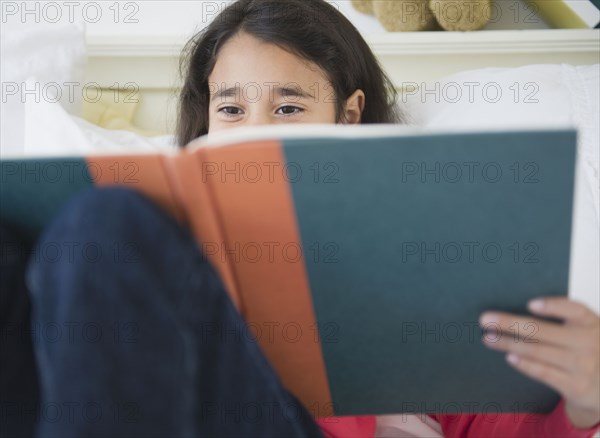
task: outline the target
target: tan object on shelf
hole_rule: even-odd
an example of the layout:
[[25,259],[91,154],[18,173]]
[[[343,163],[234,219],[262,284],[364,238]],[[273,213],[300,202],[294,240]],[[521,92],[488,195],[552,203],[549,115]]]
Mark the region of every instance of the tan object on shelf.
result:
[[355,9],[360,12],[365,14],[374,15],[373,2],[372,0],[352,0],[352,4]]
[[488,22],[492,13],[492,4],[493,0],[430,0],[430,8],[435,16],[439,24],[444,30],[451,31],[470,31],[482,29]]
[[434,30],[439,28],[435,17],[429,7],[429,0],[373,0],[373,6],[375,15],[383,26],[388,31],[399,32]]

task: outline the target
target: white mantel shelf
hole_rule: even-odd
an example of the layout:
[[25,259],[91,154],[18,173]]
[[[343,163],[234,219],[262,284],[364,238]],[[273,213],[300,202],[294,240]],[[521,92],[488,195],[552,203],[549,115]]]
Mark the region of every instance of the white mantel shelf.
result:
[[471,32],[420,32],[375,34],[367,37],[367,40],[377,55],[401,54],[415,54],[508,53],[554,52],[558,50],[565,50],[600,54],[600,29],[552,29],[548,30],[502,30]]
[[[538,30],[495,30],[472,32],[424,32],[386,33],[365,35],[365,38],[377,55],[420,54],[505,53],[555,52],[559,50],[585,52],[598,56],[600,52],[600,29],[542,29]],[[88,37],[89,57],[178,57],[186,39],[176,36],[110,36]]]

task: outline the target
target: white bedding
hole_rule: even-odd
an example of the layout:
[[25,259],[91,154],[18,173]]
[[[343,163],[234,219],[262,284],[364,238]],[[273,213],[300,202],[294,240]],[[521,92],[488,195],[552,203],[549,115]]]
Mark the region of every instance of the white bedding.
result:
[[86,58],[85,32],[81,27],[70,25],[69,26],[35,27],[9,31],[2,30],[0,48],[2,59],[0,64],[2,81],[2,100],[0,104],[0,153],[20,153],[23,148],[25,102],[32,102],[48,100],[59,101],[66,110],[72,114],[78,114],[81,108],[82,100],[81,93],[71,92],[83,81]]
[[28,102],[25,106],[24,156],[63,156],[71,154],[80,155],[94,153],[119,153],[168,152],[176,150],[174,136],[146,137],[129,131],[113,130],[105,129],[88,122],[82,118],[68,114],[60,105],[46,102]]

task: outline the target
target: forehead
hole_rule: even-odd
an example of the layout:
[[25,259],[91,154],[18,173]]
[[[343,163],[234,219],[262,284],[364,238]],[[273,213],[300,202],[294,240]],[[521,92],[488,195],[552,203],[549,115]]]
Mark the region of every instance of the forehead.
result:
[[264,42],[244,33],[239,33],[227,41],[218,52],[216,64],[209,78],[209,83],[216,84],[219,88],[224,84],[228,87],[238,84],[242,86],[246,84],[258,84],[262,87],[284,86],[287,84],[294,83],[307,90],[311,87],[315,87],[316,82],[321,89],[328,81],[326,75],[317,65],[286,51],[274,44]]

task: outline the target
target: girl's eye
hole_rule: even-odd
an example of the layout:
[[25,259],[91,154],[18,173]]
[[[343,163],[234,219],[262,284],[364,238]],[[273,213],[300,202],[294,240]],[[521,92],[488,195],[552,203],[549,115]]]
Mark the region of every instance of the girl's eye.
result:
[[[288,105],[280,107],[277,111],[277,113],[286,116],[290,116],[301,113],[304,109],[295,106]],[[241,108],[232,106],[228,106],[222,108],[217,111],[223,113],[228,117],[235,117],[239,116],[243,114],[243,110]]]
[[277,112],[281,111],[282,115],[287,116],[298,114],[304,111],[304,109],[298,107],[288,105],[281,107],[280,107]]
[[241,108],[229,106],[228,107],[224,107],[218,110],[218,112],[222,112],[227,116],[237,116],[242,114],[242,112]]

